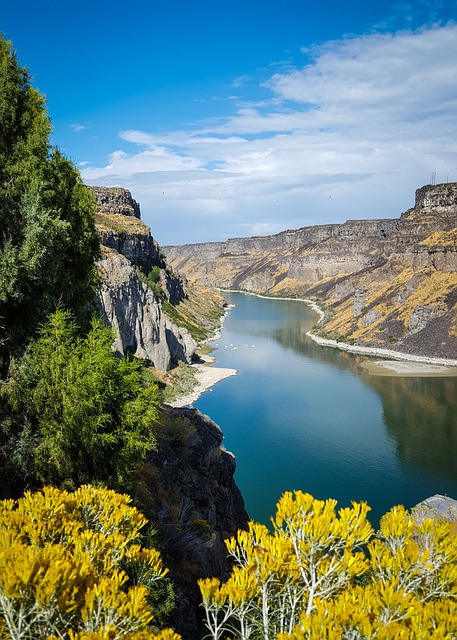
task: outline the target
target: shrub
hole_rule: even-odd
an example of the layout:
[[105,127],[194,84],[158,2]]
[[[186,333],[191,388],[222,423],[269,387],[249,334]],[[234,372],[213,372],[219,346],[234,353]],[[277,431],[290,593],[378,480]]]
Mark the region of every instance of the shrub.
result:
[[351,508],[336,510],[336,500],[320,501],[300,492],[284,494],[279,503],[271,534],[263,525],[251,523],[248,531],[241,531],[226,544],[236,563],[227,582],[223,584],[214,578],[199,581],[210,637],[217,640],[226,634],[241,639],[318,640],[418,639],[453,640],[457,626],[457,548],[450,522],[426,520],[418,524],[403,507],[395,507],[383,517],[377,537],[366,518],[369,507],[363,503],[353,503]]
[[[154,613],[150,605],[158,586],[167,581],[159,552],[141,546],[141,531],[147,521],[131,503],[131,498],[106,489],[83,486],[72,494],[49,486],[38,493],[27,493],[19,501],[8,500],[0,502],[0,637],[15,640],[29,639],[38,640],[53,637],[72,640],[116,640],[120,638],[143,640],[154,638]],[[178,640],[170,630],[157,636],[165,640]]]
[[16,423],[9,426],[10,437],[14,443],[27,424],[33,425],[33,434],[20,440],[32,447],[21,454],[25,461],[31,461],[32,469],[28,468],[29,480],[71,488],[90,482],[98,481],[117,489],[129,489],[134,481],[136,467],[147,452],[155,446],[155,429],[161,404],[157,384],[144,382],[142,363],[129,357],[119,359],[111,350],[113,331],[104,327],[99,319],[93,320],[91,329],[86,337],[77,337],[77,327],[69,312],[59,309],[52,315],[25,357],[12,372],[13,377],[3,390]]

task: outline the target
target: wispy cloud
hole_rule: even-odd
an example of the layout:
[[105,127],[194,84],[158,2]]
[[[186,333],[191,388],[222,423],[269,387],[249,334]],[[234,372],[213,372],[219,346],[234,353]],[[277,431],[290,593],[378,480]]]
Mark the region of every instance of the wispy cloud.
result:
[[72,130],[76,132],[80,132],[87,129],[88,127],[84,125],[76,123],[74,123],[69,125]]
[[[269,92],[269,98],[249,103],[234,99],[232,113],[226,117],[195,124],[192,129],[158,132],[131,130],[119,133],[122,141],[137,145],[138,151],[129,153],[122,148],[112,152],[105,168],[87,167],[82,174],[91,183],[116,183],[132,189],[136,198],[140,200],[145,217],[162,243],[217,239],[229,236],[276,232],[280,229],[360,217],[396,215],[412,203],[414,189],[422,184],[433,170],[444,180],[448,174],[457,181],[457,160],[455,146],[457,123],[457,24],[449,23],[410,31],[378,33],[328,42],[307,51],[307,64],[301,68],[291,68],[272,74],[258,91]],[[406,4],[397,10],[408,12]]]

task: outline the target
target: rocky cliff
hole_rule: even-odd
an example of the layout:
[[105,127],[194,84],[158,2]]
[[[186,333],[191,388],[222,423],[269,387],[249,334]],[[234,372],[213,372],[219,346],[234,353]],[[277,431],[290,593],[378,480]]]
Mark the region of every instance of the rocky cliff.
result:
[[[165,405],[157,429],[157,447],[140,466],[138,472],[138,500],[147,516],[154,522],[175,589],[176,603],[170,624],[187,639],[202,638],[200,597],[196,579],[211,576],[228,577],[229,567],[224,540],[246,525],[248,520],[241,494],[234,480],[235,458],[221,446],[223,433],[214,422],[194,409],[173,409]],[[105,322],[116,330],[115,349],[121,353],[130,352],[158,368],[166,371],[179,361],[189,362],[197,346],[189,331],[173,322],[170,315],[178,318],[203,337],[206,328],[213,329],[219,322],[223,297],[204,287],[189,285],[169,268],[147,227],[141,220],[138,206],[125,189],[92,188],[98,204],[97,225],[102,244],[99,266],[102,282],[98,295],[99,306]]]
[[104,251],[104,256],[99,262],[99,267],[102,278],[102,285],[98,292],[98,298],[101,314],[106,324],[113,327],[115,331],[115,349],[120,353],[129,352],[138,357],[143,359],[156,368],[167,371],[175,364],[181,361],[190,364],[196,348],[196,343],[187,330],[177,327],[164,312],[159,298],[147,285],[140,280],[132,263],[122,254]]
[[202,637],[203,633],[197,633],[202,612],[197,580],[206,577],[226,578],[230,569],[224,540],[247,526],[248,518],[241,494],[234,480],[235,464],[234,456],[221,447],[223,436],[222,431],[211,419],[194,409],[170,409],[167,420],[159,433],[158,452],[150,454],[140,473],[145,502],[158,529],[163,545],[163,554],[171,560],[171,571],[177,597],[177,604],[171,623],[185,638]]
[[[152,238],[149,227],[141,221],[139,205],[127,190],[118,188],[89,187],[94,195],[97,203],[96,223],[102,246],[102,257],[99,263],[102,284],[97,295],[100,310],[105,323],[115,329],[115,349],[121,353],[130,352],[158,369],[167,370],[180,361],[190,364],[197,345],[187,329],[179,326],[164,312],[163,304],[165,300],[173,306],[186,299],[183,280],[166,267],[157,242]],[[154,267],[159,271],[155,282],[147,278]]]
[[316,300],[327,311],[320,332],[343,341],[366,346],[388,347],[408,353],[449,358],[457,358],[457,183],[424,186],[417,190],[414,207],[395,219],[348,221],[342,224],[312,226],[263,237],[230,239],[225,242],[163,247],[169,263],[189,279],[224,288],[236,288],[269,295],[308,297]]

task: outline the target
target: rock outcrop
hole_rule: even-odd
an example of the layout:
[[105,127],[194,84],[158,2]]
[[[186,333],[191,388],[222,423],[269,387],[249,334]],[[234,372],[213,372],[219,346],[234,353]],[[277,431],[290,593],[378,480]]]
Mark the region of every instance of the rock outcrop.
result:
[[159,300],[152,290],[139,279],[134,267],[128,259],[120,254],[107,252],[99,264],[103,284],[98,292],[99,306],[105,323],[115,329],[115,350],[122,354],[128,352],[146,361],[153,366],[166,371],[180,361],[190,364],[196,348],[196,343],[187,331],[176,326],[163,311]]
[[348,221],[342,224],[312,226],[263,237],[229,239],[225,242],[165,247],[164,251],[170,264],[189,279],[224,288],[232,288],[273,295],[313,298],[328,310],[321,331],[331,337],[364,346],[385,347],[418,355],[457,358],[457,182],[423,187],[416,192],[415,206],[396,219]]
[[224,540],[236,534],[237,529],[247,527],[248,517],[241,494],[234,480],[235,460],[233,455],[221,447],[223,435],[219,427],[208,417],[193,409],[169,409],[168,421],[159,437],[159,447],[157,453],[151,453],[140,474],[147,501],[164,544],[164,555],[172,559],[172,576],[177,596],[177,606],[173,614],[172,626],[187,638],[202,637],[204,633],[197,631],[202,612],[196,579],[214,576],[222,579],[227,578],[230,568]]
[[167,269],[157,243],[151,236],[149,227],[141,221],[139,205],[126,189],[91,187],[98,206],[96,222],[103,250],[99,266],[102,282],[97,297],[102,316],[106,324],[114,328],[116,337],[114,347],[120,353],[129,352],[159,369],[168,370],[181,361],[189,364],[195,352],[197,344],[188,331],[177,326],[167,315],[157,294],[147,283],[147,276],[153,267],[159,268],[161,290],[170,304],[176,304],[186,298],[183,279]]
[[127,189],[112,187],[89,186],[88,189],[93,193],[98,205],[98,213],[124,215],[122,216],[141,218],[139,203],[134,200],[131,194]]
[[135,201],[128,190],[120,188],[88,187],[92,192],[97,203],[96,222],[102,245],[111,249],[123,255],[133,264],[142,268],[146,274],[153,266],[161,264],[160,250],[158,244],[151,235],[149,227],[141,219],[139,204]]

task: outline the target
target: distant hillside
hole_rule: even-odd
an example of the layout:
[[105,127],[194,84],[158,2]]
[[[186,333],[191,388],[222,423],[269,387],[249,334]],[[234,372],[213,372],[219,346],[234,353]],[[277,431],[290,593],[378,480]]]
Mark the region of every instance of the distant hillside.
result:
[[239,289],[270,295],[306,297],[317,301],[325,311],[325,318],[319,329],[322,335],[358,345],[390,348],[406,353],[455,359],[457,355],[457,182],[435,185],[427,185],[416,191],[415,206],[396,219],[348,221],[342,224],[312,226],[271,236],[231,239],[225,242],[163,247],[169,264],[191,281],[198,281],[211,286]]

